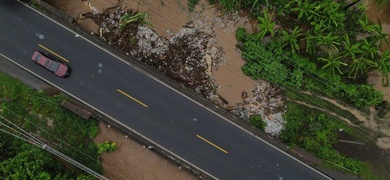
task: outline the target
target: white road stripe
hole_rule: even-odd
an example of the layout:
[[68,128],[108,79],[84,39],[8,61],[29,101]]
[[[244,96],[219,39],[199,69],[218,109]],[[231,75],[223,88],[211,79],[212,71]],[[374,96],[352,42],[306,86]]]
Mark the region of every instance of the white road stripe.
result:
[[[185,97],[195,103],[204,108],[237,127],[244,131],[250,135],[260,140],[270,146],[289,157],[293,159],[312,170],[325,177],[325,178],[332,179],[321,172],[306,164],[275,146],[271,144],[257,136],[254,135],[249,131],[241,127],[212,110],[198,102],[194,100],[189,97],[166,84],[158,79],[154,77],[144,70],[134,66],[128,62],[117,56],[106,49],[99,46],[93,42],[77,33],[65,26],[55,21],[48,17],[44,14],[40,12],[21,2],[21,3],[45,17],[55,23],[71,32],[80,37],[99,48],[113,56],[132,67],[144,73],[153,79],[174,91],[179,94]],[[50,84],[65,92],[69,95],[78,100],[82,102],[113,120],[117,123],[130,130],[140,136],[156,144],[155,142],[147,138],[136,131],[126,126],[117,120],[95,108],[87,103],[76,97],[72,95],[68,92],[62,89],[43,78],[34,73],[11,60],[7,58],[9,60],[26,70],[35,75],[41,78]],[[160,149],[161,148],[168,152],[175,155],[180,159],[185,162],[192,165],[200,170],[204,173],[216,179],[217,178],[208,173],[194,165],[185,160],[179,156],[166,149],[160,145]]]

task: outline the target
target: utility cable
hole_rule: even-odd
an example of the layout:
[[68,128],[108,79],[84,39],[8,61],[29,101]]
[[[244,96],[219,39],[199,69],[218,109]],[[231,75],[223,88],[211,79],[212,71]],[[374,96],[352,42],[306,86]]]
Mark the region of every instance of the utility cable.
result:
[[[319,83],[325,84],[329,84],[326,82],[329,82],[336,87],[342,89],[342,87],[334,82],[330,81],[327,79],[320,79],[317,77],[315,77],[311,74],[317,74],[312,71],[309,73],[304,73],[306,74]],[[244,80],[249,81],[249,80],[240,74],[244,74],[243,73],[235,70],[236,69],[226,64],[223,65],[228,68],[226,69],[237,75],[241,76]],[[170,11],[168,11],[171,15],[185,22],[188,21],[182,17],[177,15],[178,14],[173,13]],[[353,108],[351,109],[356,109],[356,107],[350,105],[342,101],[337,101],[341,104],[346,107]],[[167,3],[163,5],[165,6],[166,5],[172,7],[170,8],[175,8],[169,3]],[[232,48],[234,49],[234,46],[229,43],[224,43],[226,44]],[[152,5],[156,8],[162,8],[157,6],[156,7],[155,3],[149,3]],[[332,95],[327,95],[334,99],[338,99],[331,94]],[[295,67],[292,63],[286,61],[286,63]],[[290,72],[286,72],[291,76],[292,73]],[[155,23],[162,25],[162,23],[158,22]],[[305,68],[304,71],[309,71],[311,70],[309,70]],[[289,58],[284,55],[287,59]],[[195,19],[197,18],[192,17]],[[243,56],[239,57],[242,58],[242,57]],[[216,28],[218,27],[213,27]],[[305,58],[307,57],[302,57]]]
[[[98,173],[78,162],[62,153],[51,147],[46,144],[43,143],[39,140],[15,124],[11,122],[11,121],[0,115],[1,118],[6,121],[12,124],[12,125],[16,127],[16,129],[10,127],[1,122],[0,128],[3,126],[5,126],[13,130],[19,134],[28,138],[29,140],[26,139],[21,137],[16,134],[7,131],[3,129],[0,129],[2,131],[19,139],[21,139],[29,143],[37,146],[57,156],[84,171],[98,179],[103,180],[108,180],[108,179]],[[33,141],[31,143],[30,139],[31,140]]]
[[[100,162],[93,158],[87,154],[74,147],[65,141],[58,137],[50,133],[46,130],[28,120],[22,117],[21,116],[10,109],[6,107],[3,106],[2,108],[8,111],[15,116],[21,119],[22,119],[40,130],[40,131],[44,132],[50,136],[55,138],[57,140],[61,142],[65,145],[69,147],[74,150],[76,150],[76,152],[81,154],[90,159],[98,163],[107,169],[124,178],[126,178],[121,174],[113,169],[105,165],[104,165]],[[70,152],[72,152],[72,150],[70,150],[65,147],[64,148],[64,149]]]

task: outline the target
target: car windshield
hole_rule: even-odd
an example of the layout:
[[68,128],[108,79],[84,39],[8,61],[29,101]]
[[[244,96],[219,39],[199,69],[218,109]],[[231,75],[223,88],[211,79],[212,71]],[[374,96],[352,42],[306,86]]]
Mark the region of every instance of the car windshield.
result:
[[41,54],[38,53],[35,58],[35,59],[38,63],[41,59]]
[[61,63],[55,62],[57,61],[52,61],[49,67],[48,68],[50,71],[55,72],[56,72],[60,64]]

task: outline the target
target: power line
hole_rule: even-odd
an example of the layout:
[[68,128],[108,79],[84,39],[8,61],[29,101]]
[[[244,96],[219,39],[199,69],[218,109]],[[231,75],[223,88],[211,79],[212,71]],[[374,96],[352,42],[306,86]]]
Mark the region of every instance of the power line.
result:
[[[0,127],[4,126],[5,127],[12,130],[12,131],[17,133],[23,136],[24,137],[19,137],[19,139],[20,139],[31,142],[31,143],[38,144],[42,142],[36,138],[31,136],[25,131],[21,128],[16,125],[7,119],[0,115],[1,119],[5,120],[6,121],[11,124],[11,125],[15,127],[15,128],[12,127],[0,121],[0,125],[1,125]],[[25,139],[26,138],[28,139]]]
[[[313,80],[313,82],[326,85],[332,85],[337,88],[342,89],[342,86],[333,82],[328,79],[325,79],[320,77],[316,77],[313,75],[317,74],[304,67],[299,69],[304,70],[304,75],[305,75]],[[253,82],[249,80],[250,76],[242,76],[244,75],[242,71],[238,70],[233,66],[232,66],[227,63],[222,64],[226,70],[231,72],[242,78],[243,80],[251,83],[252,84]],[[230,28],[235,29],[236,26],[231,27],[228,23],[226,28],[222,27],[221,28],[221,24],[227,24],[213,18],[208,19],[213,25],[214,32],[216,27],[224,31],[223,29]],[[225,47],[236,50],[235,45],[237,43],[237,39],[234,43],[230,43],[223,39],[225,38],[218,38],[217,45],[223,43],[219,46]],[[335,106],[326,107],[320,103],[316,101],[310,103],[325,110],[332,110],[332,109],[336,112],[338,111],[335,108],[346,110],[344,108],[334,107]],[[367,114],[359,110],[355,107],[341,100],[337,100],[337,102],[347,108],[354,109],[358,110],[360,113]],[[183,17],[170,11],[167,12],[171,15],[184,22],[188,22],[187,18],[183,18]],[[290,91],[295,92],[298,97],[302,98],[301,92],[300,92],[294,88],[289,88]],[[190,19],[196,19],[201,20],[208,17],[200,16],[200,18],[195,17],[190,14]],[[149,2],[148,6],[154,6],[154,9],[158,9],[163,7],[156,6],[153,2]],[[154,23],[156,23],[162,27],[166,27],[164,28],[167,29],[166,25],[162,24],[162,22],[155,21]],[[327,94],[327,97],[334,99],[338,99],[335,98],[333,93],[331,94]],[[286,69],[283,70],[291,77],[292,73]],[[165,4],[171,8],[175,8],[169,2]],[[295,68],[295,66],[290,62],[286,61],[286,63]],[[238,53],[240,54],[239,58],[245,62],[242,56],[242,53]],[[249,22],[244,22],[243,26],[247,26]],[[348,119],[352,122],[349,115],[345,118]],[[322,98],[319,99],[328,102]],[[284,55],[287,59],[289,58],[285,55]],[[214,38],[217,38],[216,34]],[[322,91],[316,87],[316,89]],[[337,114],[343,116],[338,113],[334,113]],[[301,58],[306,58],[305,56]],[[354,114],[353,116],[357,118]],[[330,103],[334,104],[333,102]]]
[[1,115],[0,116],[1,118],[16,127],[14,128],[13,128],[7,125],[2,122],[0,122],[0,128],[4,126],[15,131],[19,134],[27,138],[27,139],[23,138],[18,135],[3,129],[0,129],[1,131],[13,136],[19,139],[21,139],[29,143],[42,148],[47,151],[58,157],[59,157],[64,160],[93,176],[98,179],[103,180],[107,180],[109,179],[105,177],[96,172],[71,158],[42,142],[30,134],[25,131],[24,130]]
[[[55,138],[57,140],[61,142],[65,145],[71,148],[72,149],[77,151],[77,153],[79,153],[92,160],[98,163],[104,167],[108,169],[118,175],[124,178],[125,178],[123,175],[111,168],[107,166],[102,164],[102,163],[91,157],[87,154],[74,147],[65,141],[58,137],[52,134],[46,130],[28,120],[22,117],[21,116],[10,109],[4,106],[1,108],[8,110],[10,113],[19,118],[22,119],[40,130],[40,131],[44,132],[50,136]],[[67,151],[72,152],[72,150],[70,150],[65,147],[62,148]],[[32,96],[30,97],[34,97],[36,96]],[[48,101],[52,103],[54,102]]]
[[[315,77],[311,74],[317,74],[306,68],[302,70],[311,71],[308,73],[304,73],[307,75],[311,77],[311,79],[312,79],[321,84],[328,84],[330,83],[336,87],[342,89],[342,87],[334,82],[330,81],[327,79],[320,79],[317,77]],[[235,74],[242,77],[244,80],[249,81],[246,77],[249,77],[240,75],[243,74],[241,70],[241,72],[236,70],[235,69],[234,67],[227,65],[229,64],[224,64],[224,65],[228,71],[230,71]],[[187,20],[170,11],[168,11],[169,13],[177,18],[182,20],[182,21],[186,22]],[[356,107],[354,107],[342,101],[338,101],[338,102],[347,107],[354,109],[356,109]],[[160,7],[156,6],[153,2],[149,4],[153,6],[157,9],[162,7]],[[228,46],[233,49],[236,49],[229,43],[224,43]],[[170,8],[175,8],[174,6],[169,3],[167,3],[163,5],[166,5],[172,7]],[[294,67],[295,67],[293,64],[287,61],[285,62]],[[336,98],[334,97],[332,93],[331,95],[327,95],[334,99]],[[158,22],[154,22],[160,25],[162,25],[162,23]],[[286,72],[291,76],[292,73],[287,71]],[[193,17],[190,19],[198,19],[194,17]],[[288,60],[288,57],[284,55],[282,56],[285,56]],[[216,28],[215,26],[212,28]],[[359,111],[362,113],[364,112]],[[243,56],[239,57],[242,58],[242,57]],[[305,58],[307,57],[302,57]]]

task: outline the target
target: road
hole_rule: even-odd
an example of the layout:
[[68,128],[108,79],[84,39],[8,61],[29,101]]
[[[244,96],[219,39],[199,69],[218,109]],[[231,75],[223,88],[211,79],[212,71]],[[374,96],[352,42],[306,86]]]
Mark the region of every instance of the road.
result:
[[[0,53],[9,59],[59,88],[68,94],[79,99],[124,125],[130,129],[139,133],[215,177],[221,179],[327,179],[325,176],[255,137],[192,100],[188,98],[91,43],[78,35],[14,0],[1,0],[0,5]],[[31,62],[31,56],[35,49],[53,53],[60,59],[68,62],[73,71],[68,79],[59,78]]]

